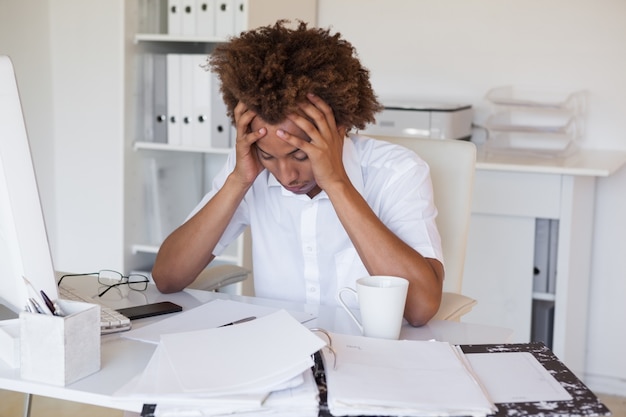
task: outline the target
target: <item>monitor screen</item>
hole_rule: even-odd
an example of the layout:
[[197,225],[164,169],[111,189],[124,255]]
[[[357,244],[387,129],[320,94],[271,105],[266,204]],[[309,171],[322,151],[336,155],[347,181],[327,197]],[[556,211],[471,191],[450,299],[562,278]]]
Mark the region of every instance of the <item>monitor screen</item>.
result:
[[[16,312],[23,310],[29,298],[37,295],[38,291],[43,290],[50,296],[57,297],[53,265],[30,149],[15,76],[11,60],[6,56],[0,56],[0,303]],[[27,285],[23,277],[27,278],[34,290]]]

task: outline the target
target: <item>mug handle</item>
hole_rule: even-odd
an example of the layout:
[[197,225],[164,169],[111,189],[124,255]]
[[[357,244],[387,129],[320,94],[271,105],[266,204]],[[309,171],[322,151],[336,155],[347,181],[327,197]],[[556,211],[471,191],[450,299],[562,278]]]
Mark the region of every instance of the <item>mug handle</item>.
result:
[[342,298],[342,293],[347,291],[353,293],[356,298],[358,299],[357,291],[352,288],[348,287],[343,287],[338,291],[337,295],[337,299],[341,305],[356,324],[363,334],[363,327],[355,315]]

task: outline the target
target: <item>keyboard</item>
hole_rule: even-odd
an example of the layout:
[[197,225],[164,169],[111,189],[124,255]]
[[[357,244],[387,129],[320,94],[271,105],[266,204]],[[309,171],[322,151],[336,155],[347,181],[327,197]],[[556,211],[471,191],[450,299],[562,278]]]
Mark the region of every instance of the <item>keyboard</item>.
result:
[[[101,308],[101,334],[106,334],[130,330],[131,328],[131,322],[129,318],[109,307],[99,304]],[[58,287],[58,291],[60,299],[96,304],[93,299],[90,299],[79,294],[71,289],[64,287]]]

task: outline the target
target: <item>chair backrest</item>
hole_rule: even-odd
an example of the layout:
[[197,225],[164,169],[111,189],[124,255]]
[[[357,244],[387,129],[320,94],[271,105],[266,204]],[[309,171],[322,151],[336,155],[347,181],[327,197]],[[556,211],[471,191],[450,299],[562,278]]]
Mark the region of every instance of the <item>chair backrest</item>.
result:
[[466,141],[368,135],[372,137],[401,145],[414,151],[429,164],[433,186],[435,203],[438,210],[437,225],[441,236],[445,267],[444,291],[456,293],[461,293],[467,241],[469,226],[475,170],[476,148],[474,144]]

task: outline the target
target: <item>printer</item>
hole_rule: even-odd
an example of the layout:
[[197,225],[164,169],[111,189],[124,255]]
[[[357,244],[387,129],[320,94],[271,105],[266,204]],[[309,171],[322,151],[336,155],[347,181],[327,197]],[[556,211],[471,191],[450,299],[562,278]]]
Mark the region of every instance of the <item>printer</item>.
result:
[[471,105],[448,104],[399,104],[386,104],[383,111],[376,116],[376,123],[368,125],[362,134],[395,136],[440,139],[451,139],[470,140],[472,129],[473,111]]

